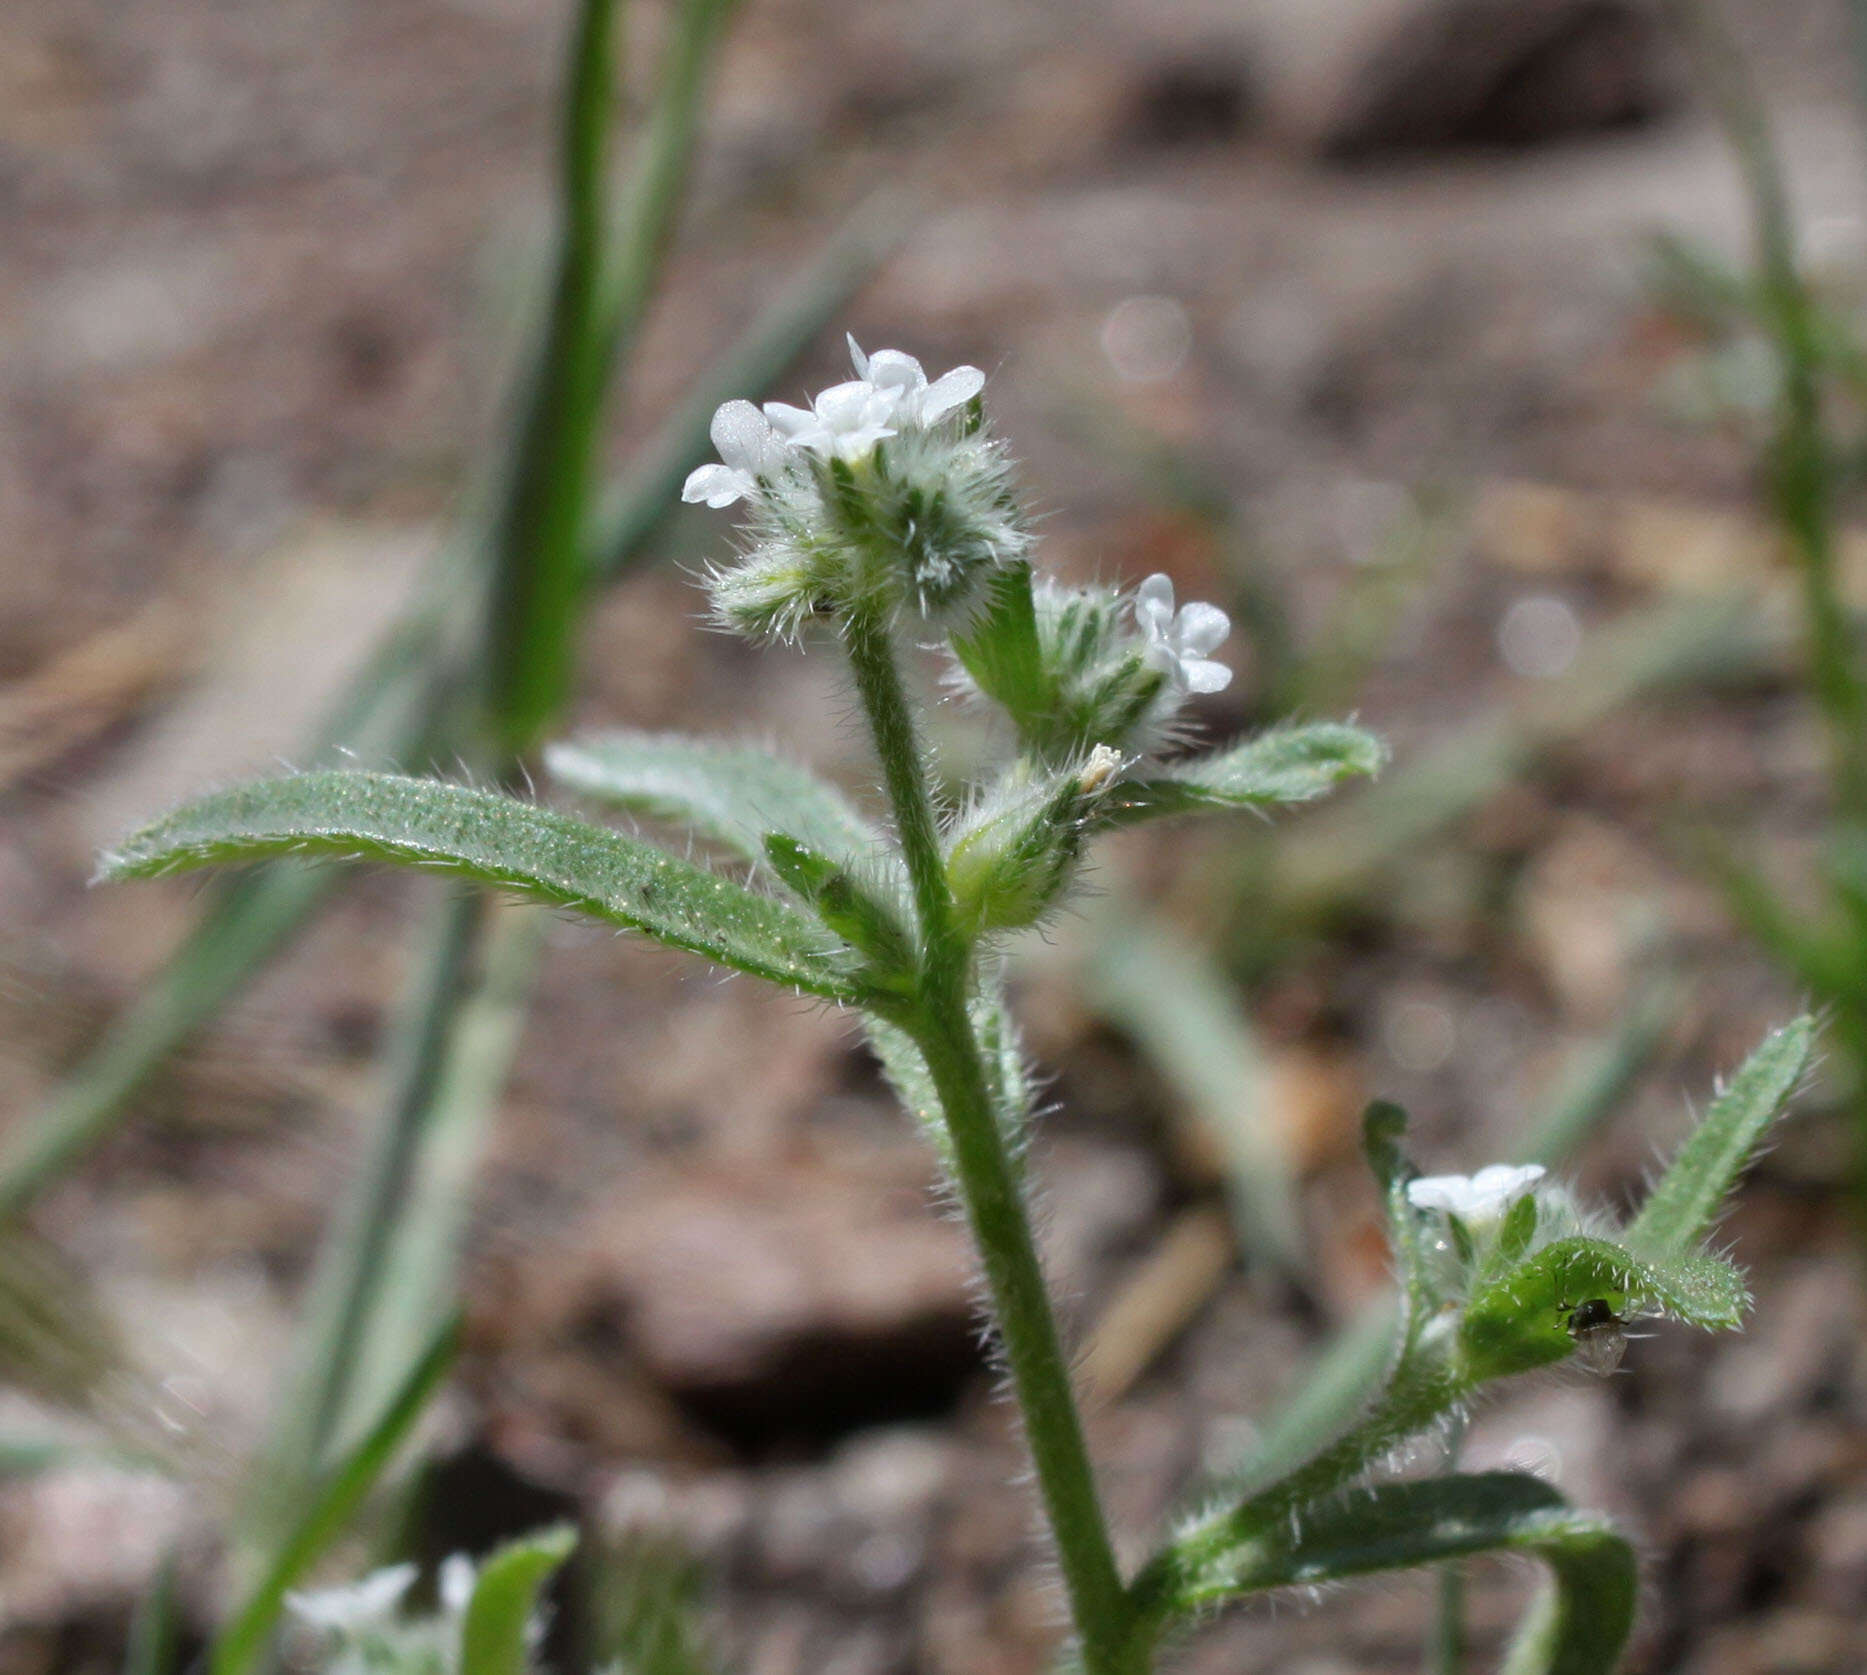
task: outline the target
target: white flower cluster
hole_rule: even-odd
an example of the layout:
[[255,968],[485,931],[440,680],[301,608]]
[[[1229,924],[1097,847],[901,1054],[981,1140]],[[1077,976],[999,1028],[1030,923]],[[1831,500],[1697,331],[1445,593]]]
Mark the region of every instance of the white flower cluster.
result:
[[683,489],[683,501],[722,508],[752,495],[786,467],[790,449],[853,462],[869,455],[879,442],[911,430],[925,430],[976,397],[985,384],[985,373],[971,366],[957,367],[930,383],[918,359],[888,348],[867,356],[851,335],[847,340],[857,377],[820,392],[807,409],[779,402],[766,402],[762,412],[749,401],[733,400],[718,408],[709,432],[723,463],[703,465],[689,475]]
[[327,1641],[324,1675],[390,1675],[396,1671],[443,1675],[460,1667],[463,1624],[478,1578],[478,1568],[469,1556],[457,1553],[443,1560],[437,1576],[438,1613],[429,1617],[409,1613],[404,1602],[418,1574],[415,1564],[404,1563],[380,1569],[349,1585],[287,1593],[285,1603],[294,1616]]
[[961,618],[978,603],[985,576],[1025,555],[1030,541],[1011,490],[1001,447],[987,437],[972,404],[986,381],[980,369],[964,365],[930,381],[918,360],[893,348],[866,354],[852,337],[848,342],[856,377],[820,392],[807,406],[729,401],[715,413],[711,433],[721,461],[697,468],[687,479],[682,498],[719,508],[745,502],[747,547],[740,560],[710,577],[716,612],[723,624],[755,638],[788,638],[808,616],[910,605],[925,617]]

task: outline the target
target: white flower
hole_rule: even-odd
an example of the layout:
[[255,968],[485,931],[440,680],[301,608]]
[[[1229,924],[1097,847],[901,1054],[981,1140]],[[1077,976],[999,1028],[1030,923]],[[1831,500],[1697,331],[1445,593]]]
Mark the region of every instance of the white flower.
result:
[[414,1564],[402,1564],[376,1571],[351,1586],[287,1593],[286,1604],[303,1621],[314,1628],[347,1636],[390,1625],[402,1600],[418,1574]]
[[456,1553],[447,1557],[441,1564],[438,1579],[438,1595],[443,1611],[452,1617],[465,1612],[471,1600],[477,1581],[477,1571],[473,1560],[465,1553]]
[[1191,693],[1215,693],[1224,689],[1232,679],[1232,669],[1208,656],[1230,635],[1230,618],[1220,608],[1205,602],[1190,602],[1175,613],[1172,581],[1163,573],[1150,575],[1139,587],[1133,601],[1134,618],[1146,638],[1145,656],[1151,665],[1167,675],[1176,688]]
[[788,446],[853,461],[869,453],[880,440],[898,434],[891,423],[902,392],[896,389],[882,389],[862,378],[838,384],[818,394],[808,410],[777,402],[765,403],[764,414]]
[[1500,1164],[1486,1167],[1473,1176],[1452,1175],[1417,1178],[1408,1184],[1407,1199],[1415,1208],[1442,1211],[1476,1224],[1496,1221],[1517,1200],[1529,1192],[1547,1171],[1540,1165],[1513,1166]]
[[851,334],[846,339],[857,376],[879,391],[896,393],[895,420],[900,425],[926,427],[972,399],[983,389],[986,374],[972,366],[957,367],[930,384],[920,363],[914,357],[893,349],[878,350],[872,355],[865,354]]

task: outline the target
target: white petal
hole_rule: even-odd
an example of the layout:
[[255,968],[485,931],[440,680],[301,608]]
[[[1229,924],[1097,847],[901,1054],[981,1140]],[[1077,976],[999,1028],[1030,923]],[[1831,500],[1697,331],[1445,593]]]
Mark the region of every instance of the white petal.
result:
[[1484,1167],[1472,1179],[1472,1186],[1476,1194],[1489,1198],[1511,1200],[1520,1197],[1547,1173],[1542,1165],[1515,1166],[1499,1164]]
[[413,1564],[402,1564],[374,1572],[351,1586],[287,1594],[286,1603],[293,1612],[314,1628],[348,1632],[388,1621],[418,1574]]
[[1197,694],[1209,694],[1224,690],[1231,682],[1234,674],[1230,667],[1217,661],[1194,659],[1181,661],[1181,677],[1188,691]]
[[982,370],[963,365],[948,372],[921,393],[917,406],[920,423],[928,424],[968,402],[982,390],[986,380]]
[[438,1592],[441,1605],[446,1612],[453,1614],[464,1612],[469,1604],[477,1582],[476,1568],[473,1560],[464,1553],[455,1553],[445,1559],[439,1569]]
[[853,367],[859,378],[870,380],[870,359],[863,352],[851,333],[846,333],[846,340],[850,353]]
[[1183,651],[1199,656],[1204,656],[1225,641],[1230,632],[1229,616],[1222,610],[1208,602],[1189,602],[1179,611],[1175,625],[1175,641]]
[[[830,387],[816,396],[813,405],[819,422],[838,432],[855,429],[873,421],[873,411],[880,393],[874,385],[865,380],[854,380]],[[891,399],[883,410],[887,411],[893,404]]]
[[753,489],[753,481],[748,474],[721,464],[708,464],[696,468],[686,479],[682,492],[683,501],[690,504],[704,501],[709,507],[718,508],[730,505],[742,498]]
[[842,458],[853,461],[869,453],[879,441],[893,436],[898,433],[888,426],[875,424],[839,433],[834,438],[835,450]]
[[743,470],[756,470],[764,463],[772,435],[771,424],[750,401],[736,400],[723,404],[715,413],[710,428],[710,436],[722,460],[729,466]]
[[798,433],[818,426],[820,421],[814,412],[779,402],[766,402],[763,408],[764,415],[780,435],[794,440]]
[[1442,1176],[1417,1178],[1409,1183],[1406,1190],[1408,1201],[1417,1208],[1462,1214],[1470,1202],[1472,1183],[1468,1177],[1461,1175]]
[[1173,617],[1173,589],[1171,581],[1164,573],[1154,573],[1141,583],[1134,597],[1133,609],[1135,620],[1147,633],[1150,639],[1164,639]]
[[923,368],[917,359],[898,350],[882,349],[868,357],[868,364],[863,376],[878,389],[888,389],[909,393],[925,390],[928,384]]

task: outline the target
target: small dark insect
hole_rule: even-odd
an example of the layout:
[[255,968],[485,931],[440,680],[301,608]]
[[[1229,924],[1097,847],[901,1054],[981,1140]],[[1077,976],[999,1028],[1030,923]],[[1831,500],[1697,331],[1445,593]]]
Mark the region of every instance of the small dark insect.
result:
[[1597,1298],[1583,1302],[1568,1311],[1566,1325],[1575,1342],[1577,1358],[1590,1372],[1606,1377],[1618,1368],[1626,1349],[1626,1323],[1604,1299]]

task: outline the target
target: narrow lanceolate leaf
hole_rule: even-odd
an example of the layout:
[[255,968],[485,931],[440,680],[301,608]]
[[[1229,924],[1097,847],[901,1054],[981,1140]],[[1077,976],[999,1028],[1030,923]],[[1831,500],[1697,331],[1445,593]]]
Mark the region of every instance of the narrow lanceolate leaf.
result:
[[631,731],[594,733],[546,748],[546,768],[560,783],[596,801],[683,826],[761,866],[766,862],[765,837],[779,833],[830,859],[845,863],[870,854],[879,847],[879,834],[838,790],[801,766],[751,745]]
[[646,843],[503,795],[432,781],[359,773],[313,773],[237,787],[193,802],[131,836],[101,867],[106,878],[146,877],[285,854],[358,858],[429,867],[643,932],[664,944],[701,954],[728,967],[835,1001],[853,1000],[857,994],[827,933],[794,909]]
[[1624,1237],[1632,1249],[1651,1258],[1692,1248],[1706,1235],[1742,1169],[1804,1073],[1810,1050],[1814,1023],[1804,1016],[1771,1035],[1753,1053],[1678,1152]]
[[527,1667],[527,1631],[546,1581],[567,1560],[577,1541],[575,1529],[562,1524],[527,1536],[497,1549],[481,1566],[465,1613],[461,1639],[459,1675],[523,1675]]
[[1276,806],[1315,800],[1346,778],[1376,774],[1385,760],[1385,749],[1378,739],[1358,728],[1340,723],[1322,723],[1276,729],[1224,751],[1171,765],[1154,775],[1121,785],[1104,806],[1103,820],[1117,824],[1220,809]]
[[1554,1590],[1547,1606],[1534,1611],[1507,1664],[1516,1675],[1612,1675],[1631,1628],[1636,1600],[1637,1566],[1629,1543],[1604,1522],[1574,1512],[1555,1489],[1533,1477],[1511,1473],[1485,1473],[1384,1484],[1315,1506],[1182,1579],[1164,1614],[1179,1617],[1242,1595],[1288,1586],[1307,1586],[1489,1553],[1532,1555],[1550,1569]]

